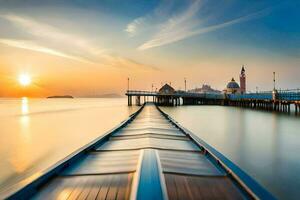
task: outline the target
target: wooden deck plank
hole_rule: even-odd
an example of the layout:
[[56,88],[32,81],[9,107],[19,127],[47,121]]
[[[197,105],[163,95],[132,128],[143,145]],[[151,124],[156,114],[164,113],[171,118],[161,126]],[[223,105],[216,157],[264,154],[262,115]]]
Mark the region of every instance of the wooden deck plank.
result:
[[141,126],[141,127],[143,126],[152,125],[153,127],[158,126],[158,127],[162,126],[169,127],[175,127],[175,126],[165,119],[158,120],[152,121],[150,117],[148,120],[135,120],[130,123],[129,126]]
[[198,190],[194,191],[197,193],[193,193],[193,190],[192,192],[191,187],[189,187],[187,179],[184,179],[183,184],[185,187],[184,187],[186,190],[188,194],[190,200],[197,200],[198,195],[199,196],[198,192],[199,192]]
[[94,185],[96,181],[95,180],[94,181],[95,177],[91,177],[89,180],[88,178],[86,184],[83,188],[82,191],[78,197],[77,200],[85,200],[88,196]]
[[175,135],[168,135],[160,134],[148,133],[146,134],[136,135],[124,136],[118,135],[120,136],[114,136],[110,137],[110,140],[126,140],[130,139],[147,138],[152,138],[165,139],[180,140],[184,140],[188,141],[190,140],[187,136]]
[[90,191],[86,198],[86,200],[95,200],[102,186],[104,181],[106,180],[102,179],[98,179],[98,181],[96,177],[93,178],[96,179],[91,186]]
[[101,185],[101,189],[100,189],[96,199],[99,200],[105,200],[107,196],[108,191],[112,181],[113,176],[111,175],[107,175],[106,174],[107,178],[103,184]]
[[122,179],[121,178],[120,185],[117,195],[116,199],[119,200],[124,200],[129,198],[131,185],[132,176],[133,176],[132,174],[128,174],[127,176]]
[[129,174],[127,178],[127,185],[125,193],[125,199],[129,199],[129,198],[131,194],[130,195],[133,179],[133,174]]
[[122,152],[105,152],[91,153],[79,162],[79,163],[68,168],[62,172],[62,175],[77,175],[96,174],[115,173],[128,172],[132,172],[136,170],[136,166],[140,151],[126,151]]
[[77,199],[77,198],[85,187],[85,184],[87,180],[87,177],[83,176],[79,177],[76,178],[79,179],[80,179],[80,183],[76,186],[70,195],[67,199],[70,200]]
[[[244,195],[232,182],[228,177],[205,177],[189,176],[177,175],[165,173],[166,184],[169,198],[172,199],[176,194],[179,199],[222,199],[226,200],[226,199],[230,200],[235,199],[247,199]],[[178,193],[174,194],[174,186],[177,190]],[[175,179],[175,183],[171,182]]]
[[145,126],[137,126],[130,128],[129,126],[123,129],[126,131],[134,131],[145,130],[149,129],[150,130],[154,130],[169,131],[178,131],[178,129],[174,127],[167,128],[166,126],[166,128],[162,127]]
[[186,200],[191,199],[191,196],[189,196],[189,193],[188,193],[186,184],[182,184],[181,181],[181,180],[178,176],[175,176],[173,177],[174,181],[174,185],[175,185],[178,197],[178,199],[184,199]]
[[162,166],[162,170],[165,172],[179,173],[186,174],[194,175],[217,176],[222,176],[226,175],[225,171],[216,166],[212,163],[211,163],[207,157],[202,154],[198,153],[190,152],[184,152],[174,151],[160,150],[159,153],[160,158]]
[[104,175],[82,176],[58,177],[42,187],[39,191],[32,199],[87,199],[91,200],[98,199],[116,199],[119,190],[121,192],[119,195],[121,199],[129,199],[129,193],[127,189],[131,187],[132,179],[132,174],[114,174],[112,175]]
[[113,176],[112,179],[110,186],[107,193],[106,200],[115,200],[115,199],[117,195],[118,188],[120,183],[121,176],[122,176],[124,175],[120,175],[116,176]]
[[128,129],[141,128],[147,128],[152,127],[166,129],[176,129],[176,127],[168,123],[152,123],[148,122],[140,123],[131,122],[126,128]]
[[114,135],[118,136],[116,135],[137,135],[149,133],[169,135],[175,135],[186,136],[183,133],[178,130],[174,131],[162,130],[163,129],[152,128],[148,128],[146,129],[130,130],[123,129],[114,134]]
[[165,180],[167,188],[168,195],[169,199],[176,200],[178,199],[178,196],[176,187],[175,183],[174,176],[165,176]]
[[40,189],[39,188],[38,192],[31,198],[36,200],[39,199],[43,200],[44,199],[68,199],[68,198],[71,194],[77,187],[80,183],[80,180],[78,179],[72,179],[72,180],[65,178],[67,179],[65,179],[58,177],[49,182]]
[[157,120],[151,119],[150,118],[148,119],[141,120],[137,119],[131,122],[131,124],[142,125],[146,124],[159,125],[170,125],[169,121],[168,121],[164,119]]
[[193,142],[189,141],[171,140],[167,139],[147,138],[140,138],[138,139],[134,139],[118,141],[110,141],[106,142],[103,146],[100,147],[96,150],[121,150],[132,149],[151,148],[167,149],[182,150],[199,150],[199,149]]
[[134,123],[138,124],[142,123],[140,124],[146,123],[161,124],[170,124],[169,121],[163,118],[159,119],[155,119],[149,118],[140,119],[136,118],[135,120],[130,123]]

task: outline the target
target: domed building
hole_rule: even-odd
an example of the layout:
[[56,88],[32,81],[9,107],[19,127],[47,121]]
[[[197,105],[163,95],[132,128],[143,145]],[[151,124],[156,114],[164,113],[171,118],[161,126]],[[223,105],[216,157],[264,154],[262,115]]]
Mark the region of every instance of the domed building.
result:
[[229,82],[224,90],[224,93],[230,94],[234,94],[237,93],[242,94],[246,93],[246,77],[244,65],[243,65],[241,70],[240,77],[240,86],[234,79],[234,78]]
[[225,93],[231,94],[240,93],[240,87],[238,83],[234,80],[234,78],[232,78],[232,79],[227,85],[225,91]]

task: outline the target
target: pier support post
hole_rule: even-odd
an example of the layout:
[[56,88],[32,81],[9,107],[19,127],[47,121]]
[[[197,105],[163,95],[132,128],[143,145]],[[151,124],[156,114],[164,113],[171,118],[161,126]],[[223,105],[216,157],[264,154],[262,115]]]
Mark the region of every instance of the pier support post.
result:
[[136,96],[136,105],[140,106],[141,105],[140,102],[140,96]]
[[295,115],[298,115],[300,111],[300,103],[299,105],[296,101],[296,103],[294,103],[295,109]]
[[132,106],[132,96],[130,95],[128,95],[128,106]]

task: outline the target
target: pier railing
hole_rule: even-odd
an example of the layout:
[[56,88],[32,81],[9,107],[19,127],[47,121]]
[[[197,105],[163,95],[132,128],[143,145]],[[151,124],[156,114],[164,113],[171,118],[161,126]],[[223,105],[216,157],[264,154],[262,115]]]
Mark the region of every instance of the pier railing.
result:
[[272,92],[265,92],[263,93],[255,93],[239,94],[228,94],[228,99],[233,100],[241,100],[245,99],[252,100],[272,100]]
[[300,101],[300,89],[294,89],[292,90],[278,90],[278,98],[283,100],[290,101]]
[[196,93],[181,91],[175,91],[164,93],[150,91],[128,90],[126,94],[128,97],[128,104],[129,106],[133,105],[133,97],[135,97],[136,105],[141,105],[141,102],[147,102],[149,98],[158,105],[168,106],[191,105],[224,105],[235,106],[248,107],[258,109],[263,109],[284,112],[291,112],[291,104],[294,108],[294,112],[296,115],[300,114],[300,89],[295,89],[291,90],[279,90],[259,92],[252,93],[238,94],[214,93]]
[[[250,93],[242,94],[229,94],[228,96],[230,100],[241,100],[245,99],[256,100],[272,100],[273,98],[273,92],[271,91],[267,91],[269,92]],[[278,90],[276,94],[276,100],[285,101],[300,101],[300,90],[298,89],[294,89],[296,90]]]
[[158,95],[158,92],[151,91],[135,90],[127,90],[126,93],[127,97],[129,95],[136,96],[140,96],[138,95],[142,96],[147,95],[151,96],[155,96]]
[[[219,100],[223,99],[227,99],[236,101],[239,100],[272,100],[273,98],[273,91],[268,91],[251,93],[241,94],[234,94],[212,93],[197,93],[187,92],[181,91],[169,94],[162,94],[158,92],[151,91],[133,90],[128,90],[126,93],[127,96],[169,96],[185,98],[194,98],[215,99]],[[277,100],[284,101],[300,101],[300,89],[291,89],[289,90],[277,90],[276,97]]]

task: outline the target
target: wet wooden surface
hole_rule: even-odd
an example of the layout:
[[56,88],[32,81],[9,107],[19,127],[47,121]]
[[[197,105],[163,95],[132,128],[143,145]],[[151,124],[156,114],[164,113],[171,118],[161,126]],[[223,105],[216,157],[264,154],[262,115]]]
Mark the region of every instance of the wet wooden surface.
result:
[[183,135],[175,135],[159,134],[150,133],[146,133],[144,134],[134,135],[130,136],[126,135],[121,135],[113,136],[109,139],[112,140],[130,139],[147,138],[152,138],[165,139],[182,140],[186,140],[186,141],[190,140],[189,138]]
[[181,140],[164,139],[154,138],[149,137],[147,138],[142,138],[134,139],[136,138],[124,140],[114,140],[106,142],[105,144],[98,148],[96,149],[99,150],[119,150],[140,149],[149,148],[166,149],[181,150],[196,151],[200,149],[191,141]]
[[166,186],[167,188],[169,199],[176,200],[186,199],[199,200],[203,199],[207,200],[218,199],[222,200],[247,199],[238,189],[232,182],[228,177],[205,177],[197,176],[177,175],[173,174],[165,173]]
[[131,172],[135,172],[137,163],[140,152],[138,151],[122,151],[120,152],[97,152],[89,153],[85,158],[78,162],[78,164],[72,166],[65,170],[62,174],[65,175],[73,175],[96,174],[118,173]]
[[207,159],[203,154],[195,152],[191,152],[169,151],[161,151],[160,149],[159,153],[162,166],[163,172],[170,172],[174,173],[190,175],[211,176],[223,176],[227,174],[224,171],[219,168],[218,168]]
[[60,176],[56,178],[48,184],[41,188],[39,192],[33,199],[61,199],[59,200],[68,199],[117,199],[122,200],[129,199],[130,192],[133,174],[129,174],[105,175],[81,176],[67,176],[69,177]]

